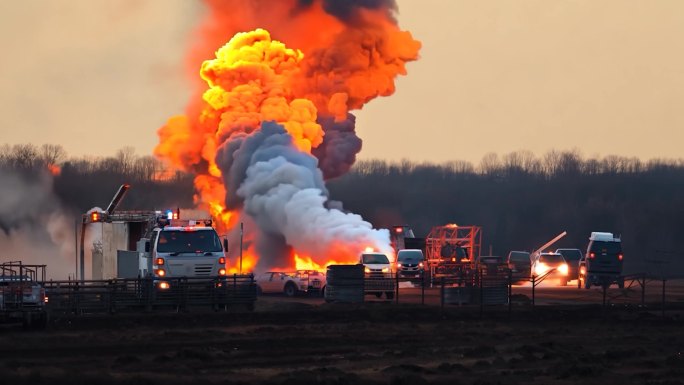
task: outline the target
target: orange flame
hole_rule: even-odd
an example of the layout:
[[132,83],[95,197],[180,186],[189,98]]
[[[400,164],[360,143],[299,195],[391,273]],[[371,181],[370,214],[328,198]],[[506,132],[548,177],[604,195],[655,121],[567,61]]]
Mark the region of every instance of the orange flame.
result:
[[61,167],[55,164],[49,164],[48,163],[47,168],[51,175],[55,176],[59,176],[61,173]]
[[[344,22],[326,13],[322,1],[313,1],[309,7],[299,7],[297,0],[269,2],[234,0],[206,0],[210,9],[209,18],[200,31],[203,39],[192,51],[189,58],[194,72],[201,57],[200,77],[204,82],[196,92],[199,97],[192,99],[185,115],[172,117],[158,131],[159,143],[153,152],[175,169],[195,174],[195,205],[209,211],[219,231],[230,231],[240,221],[241,211],[226,209],[226,190],[215,160],[218,148],[230,135],[244,135],[259,129],[262,122],[273,121],[283,126],[292,137],[296,149],[309,153],[323,142],[324,131],[317,121],[319,114],[344,119],[351,109],[359,109],[372,98],[393,94],[395,76],[406,74],[405,63],[417,59],[420,43],[414,40],[409,32],[401,31],[386,9],[360,10],[352,22]],[[364,248],[346,245],[336,251],[332,245],[328,256],[300,257],[295,255],[290,263],[295,267],[322,269],[331,262],[320,264],[315,262],[326,258],[355,263],[359,255],[345,255],[352,249],[360,251]],[[259,257],[251,250],[243,254],[243,272],[254,268]],[[216,52],[213,60],[204,60],[225,38],[234,34],[233,38]],[[275,35],[298,48],[289,48],[282,42],[271,38],[271,33],[262,27],[268,28]],[[228,270],[233,273],[240,269],[236,264]]]
[[358,261],[342,263],[331,260],[327,261],[325,264],[321,265],[313,261],[310,257],[302,256],[301,257],[297,254],[294,254],[294,261],[296,270],[314,270],[322,272],[326,271],[327,266],[332,265],[344,264],[348,264],[357,262]]

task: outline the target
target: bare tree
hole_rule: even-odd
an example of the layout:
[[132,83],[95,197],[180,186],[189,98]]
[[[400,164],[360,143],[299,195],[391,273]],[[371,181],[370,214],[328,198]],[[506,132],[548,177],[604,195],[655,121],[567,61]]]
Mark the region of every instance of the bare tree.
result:
[[499,172],[501,168],[501,164],[496,153],[490,152],[485,155],[482,159],[480,163],[479,168],[480,172],[485,175],[495,175]]
[[458,160],[447,162],[444,166],[447,172],[458,174],[470,174],[474,173],[474,168],[472,163],[466,161]]
[[131,146],[127,146],[117,151],[115,158],[119,163],[121,168],[121,172],[125,174],[130,174],[133,170],[136,159],[135,149]]
[[33,169],[37,162],[38,158],[38,152],[35,146],[31,144],[17,144],[12,147],[11,159],[14,166],[16,168],[24,170],[28,170]]
[[47,165],[57,165],[65,161],[67,157],[67,153],[61,145],[49,144],[43,144],[40,149],[40,157],[43,162]]

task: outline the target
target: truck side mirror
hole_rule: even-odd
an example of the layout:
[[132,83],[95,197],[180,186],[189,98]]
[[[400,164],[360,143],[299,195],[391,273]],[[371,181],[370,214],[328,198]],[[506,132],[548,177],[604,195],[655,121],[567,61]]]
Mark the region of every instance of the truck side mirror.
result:
[[228,252],[228,242],[226,238],[224,238],[223,241],[223,247],[225,252]]
[[151,248],[150,245],[150,241],[148,240],[149,241],[145,241],[145,247],[143,248],[146,250],[144,251],[149,253]]

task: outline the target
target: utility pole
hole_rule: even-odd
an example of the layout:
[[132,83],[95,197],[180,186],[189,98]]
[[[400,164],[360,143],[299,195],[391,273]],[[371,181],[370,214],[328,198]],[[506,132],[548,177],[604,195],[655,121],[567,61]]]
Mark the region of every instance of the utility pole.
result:
[[243,226],[243,222],[241,222],[240,225],[240,255],[239,268],[240,274],[242,274],[243,264],[243,232],[244,228]]
[[78,256],[79,258],[78,249],[78,218],[76,218],[75,221],[74,234],[75,238],[75,264],[74,269],[75,267],[74,274],[74,280],[78,279],[77,278],[78,270]]

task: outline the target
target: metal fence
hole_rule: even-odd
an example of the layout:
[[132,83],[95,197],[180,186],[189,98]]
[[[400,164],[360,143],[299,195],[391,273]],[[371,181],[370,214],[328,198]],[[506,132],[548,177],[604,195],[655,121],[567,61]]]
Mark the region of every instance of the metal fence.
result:
[[111,313],[137,311],[173,310],[182,311],[199,308],[207,308],[218,310],[239,305],[252,311],[256,300],[256,285],[252,275],[234,275],[225,277],[215,277],[210,279],[186,278],[166,278],[162,280],[150,278],[77,281],[46,281],[44,285],[48,299],[47,309],[53,314],[63,313],[76,314],[101,313]]
[[[625,286],[621,288],[616,284],[599,286],[586,289],[577,285],[557,285],[552,271],[544,275],[524,277],[515,276],[507,269],[492,270],[474,269],[469,275],[447,276],[432,279],[426,275],[402,277],[398,274],[394,275],[394,295],[375,297],[366,291],[365,302],[390,302],[398,304],[415,304],[446,307],[479,307],[481,312],[490,307],[507,308],[509,312],[521,308],[532,308],[536,306],[597,305],[604,308],[629,307],[641,310],[663,312],[669,309],[684,308],[684,278],[670,277],[666,278],[644,273],[623,276]],[[366,277],[363,285],[378,286],[377,280]]]

